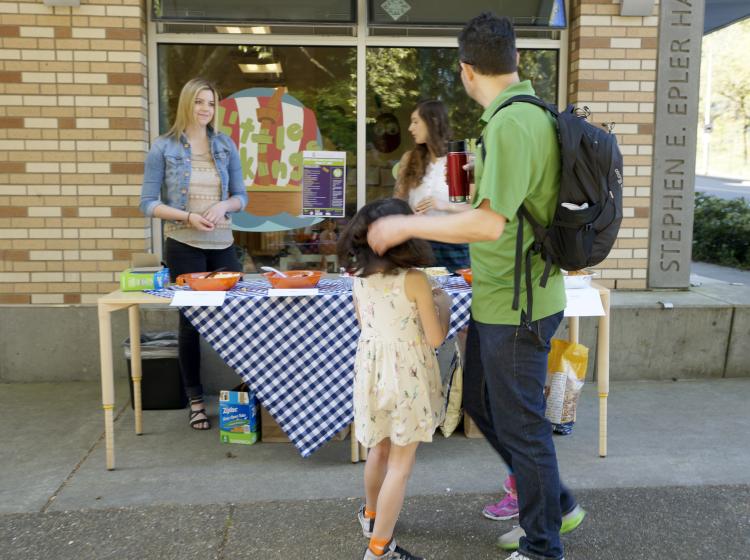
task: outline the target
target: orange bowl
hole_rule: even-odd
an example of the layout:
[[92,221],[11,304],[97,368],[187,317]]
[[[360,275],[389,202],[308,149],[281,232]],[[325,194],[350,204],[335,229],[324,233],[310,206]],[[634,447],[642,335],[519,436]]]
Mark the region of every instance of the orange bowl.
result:
[[455,271],[460,274],[463,278],[467,284],[471,285],[472,283],[472,270],[469,268],[465,269],[460,269]]
[[181,286],[187,284],[192,290],[201,291],[227,291],[234,287],[242,277],[242,273],[238,272],[219,272],[210,277],[206,278],[211,272],[198,272],[194,273],[188,273],[180,275],[176,278],[176,283]]
[[280,276],[274,272],[267,272],[262,275],[270,282],[272,288],[281,289],[291,289],[312,288],[316,287],[322,275],[322,271],[300,270],[293,270],[289,271],[285,271],[286,277]]

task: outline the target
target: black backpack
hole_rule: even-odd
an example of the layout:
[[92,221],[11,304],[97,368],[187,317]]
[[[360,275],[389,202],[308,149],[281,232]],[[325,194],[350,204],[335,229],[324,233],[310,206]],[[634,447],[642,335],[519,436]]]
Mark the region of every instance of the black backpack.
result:
[[[552,223],[547,228],[540,224],[522,204],[518,212],[518,230],[516,244],[513,309],[518,310],[523,246],[523,221],[528,220],[533,229],[535,241],[525,256],[525,279],[527,295],[527,321],[532,321],[532,305],[531,254],[538,253],[545,260],[545,269],[539,284],[545,288],[552,264],[570,272],[598,264],[606,258],[614,244],[622,221],[623,161],[615,136],[609,131],[590,124],[586,119],[588,111],[581,111],[570,104],[563,113],[538,98],[530,95],[517,95],[504,102],[491,116],[515,102],[531,103],[551,113],[556,119],[561,158],[561,176],[556,208]],[[562,204],[569,203],[579,206],[588,205],[586,209],[569,209]],[[480,139],[483,159],[486,155],[484,138]]]

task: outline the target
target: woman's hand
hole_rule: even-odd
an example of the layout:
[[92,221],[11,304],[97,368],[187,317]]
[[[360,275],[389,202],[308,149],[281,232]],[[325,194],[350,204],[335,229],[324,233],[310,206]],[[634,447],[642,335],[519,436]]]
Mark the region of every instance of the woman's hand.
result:
[[190,212],[187,221],[189,227],[192,227],[200,231],[213,231],[215,227],[214,223],[209,220],[203,216],[199,214]]
[[467,162],[463,167],[464,170],[472,174],[473,174],[475,167],[475,161],[476,157],[474,153],[470,152],[467,155]]
[[222,201],[215,204],[203,213],[202,216],[213,225],[217,224],[224,219],[229,210],[228,205],[228,201]]
[[432,196],[423,198],[416,204],[415,211],[417,213],[423,213],[431,209],[442,211],[448,210],[445,202]]

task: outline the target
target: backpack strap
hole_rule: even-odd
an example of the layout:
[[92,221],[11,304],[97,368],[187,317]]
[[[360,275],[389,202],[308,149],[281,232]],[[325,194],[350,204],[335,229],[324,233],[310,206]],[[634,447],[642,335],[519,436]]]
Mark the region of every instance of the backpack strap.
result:
[[[524,102],[532,104],[544,109],[551,113],[556,119],[559,113],[554,106],[548,104],[540,98],[530,95],[522,95],[514,96],[502,103],[493,113],[488,120],[488,124],[500,110],[516,102]],[[481,146],[482,160],[484,161],[486,154],[486,149],[483,134],[482,134],[477,143]]]
[[[527,210],[523,206],[519,209],[518,216],[518,225],[516,243],[512,310],[519,310],[520,290],[521,274],[523,247],[523,239],[524,219],[528,219],[533,227],[539,227],[535,220],[531,217]],[[532,250],[536,250],[536,246],[539,242],[535,242],[535,246],[526,252],[523,260],[526,292],[526,327],[531,325],[533,314],[533,293],[532,270]],[[545,272],[543,276],[542,288],[546,283],[546,278],[548,275],[548,268],[552,265],[548,260],[545,266]]]
[[524,95],[513,96],[498,107],[493,116],[500,110],[516,102],[524,102],[532,104],[544,109],[551,113],[554,117],[558,117],[558,111],[554,106],[550,105],[538,97],[524,94]]
[[[529,222],[533,229],[535,242],[531,249],[535,252],[541,254],[544,246],[544,242],[547,236],[547,229],[542,226],[533,216],[523,204],[519,209],[519,215],[523,215],[525,219]],[[548,253],[544,258],[545,262],[545,266],[544,271],[540,280],[540,287],[545,288],[553,263]]]
[[[523,240],[524,220],[528,220],[534,231],[535,240],[534,244],[525,254],[524,268],[527,304],[526,309],[528,323],[532,322],[533,304],[532,262],[531,260],[532,252],[541,253],[542,241],[546,235],[546,231],[535,219],[523,204],[518,211],[518,223],[516,243],[512,310],[519,310],[521,273],[523,246]],[[545,288],[552,265],[550,257],[546,255],[544,271],[540,280],[540,287]]]
[[[523,247],[523,223],[524,217],[523,213],[519,212],[515,254],[514,278],[513,289],[513,297],[512,310],[519,310],[520,286],[520,282]],[[527,307],[529,294],[527,292]]]

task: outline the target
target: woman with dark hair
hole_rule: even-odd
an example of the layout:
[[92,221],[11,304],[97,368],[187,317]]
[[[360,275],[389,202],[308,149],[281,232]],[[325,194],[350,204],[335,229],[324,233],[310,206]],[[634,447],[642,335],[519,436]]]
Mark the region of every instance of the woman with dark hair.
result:
[[[406,200],[415,212],[430,215],[437,215],[470,210],[472,205],[465,203],[453,203],[449,201],[448,186],[446,180],[446,145],[452,134],[445,105],[440,100],[428,100],[419,102],[411,115],[411,123],[408,130],[412,135],[416,144],[415,148],[405,153],[399,164],[399,171],[394,196]],[[453,273],[456,269],[469,268],[469,252],[467,244],[450,244],[431,241],[436,266],[443,266]]]

